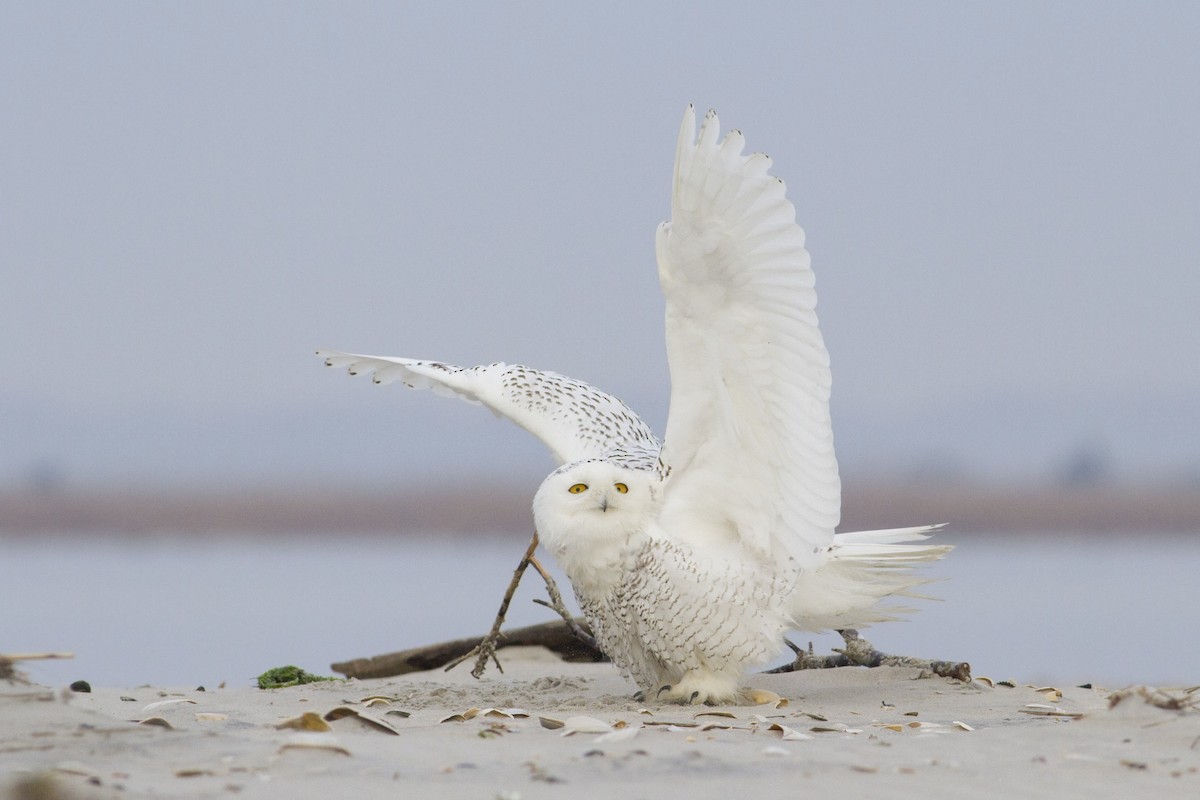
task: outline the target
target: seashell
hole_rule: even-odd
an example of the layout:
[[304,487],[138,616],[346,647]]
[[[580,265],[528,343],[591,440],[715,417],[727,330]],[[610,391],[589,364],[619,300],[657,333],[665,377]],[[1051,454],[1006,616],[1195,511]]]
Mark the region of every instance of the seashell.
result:
[[320,715],[314,712],[305,712],[304,714],[284,721],[275,725],[276,729],[292,729],[316,732],[326,732],[332,730],[327,722],[322,719]]
[[1060,708],[1046,704],[1036,703],[1030,703],[1019,709],[1018,712],[1039,716],[1046,716],[1070,718],[1074,719],[1083,717],[1083,713],[1065,711]]
[[539,721],[542,727],[552,730],[562,729],[564,725],[563,721],[543,716],[539,716]]
[[351,752],[337,742],[334,737],[328,734],[308,732],[295,734],[279,747],[278,753],[282,753],[288,750],[322,750],[341,755],[350,756]]
[[138,722],[138,724],[155,726],[170,729],[174,729],[172,725],[165,719],[161,717],[149,717]]
[[768,690],[751,689],[747,693],[752,705],[763,705],[776,703],[782,699],[781,696]]
[[610,731],[599,736],[592,741],[595,743],[615,743],[630,740],[637,736],[640,730],[640,726],[629,726]]
[[342,706],[333,709],[324,715],[324,721],[330,722],[346,718],[352,718],[369,729],[399,736],[399,731],[388,721],[379,717],[367,715],[346,706]]
[[768,731],[775,732],[780,732],[782,740],[796,741],[813,739],[813,737],[789,727],[778,723],[773,723],[768,727]]
[[90,777],[98,774],[97,772],[81,762],[75,761],[63,761],[56,764],[53,768],[54,771],[64,773]]
[[697,718],[705,716],[712,716],[737,719],[736,715],[730,712],[724,711],[706,711],[697,713],[693,716]]
[[145,713],[162,708],[167,706],[179,704],[198,704],[197,701],[186,698],[176,698],[153,702],[147,705],[142,709],[142,713]]
[[966,723],[959,721],[955,721],[951,723],[955,727],[961,730],[970,732],[975,730],[972,726]]
[[564,721],[562,736],[568,736],[578,733],[607,733],[613,731],[613,727],[608,723],[593,717],[583,716],[571,716]]
[[209,712],[197,712],[194,716],[197,721],[207,722],[216,721],[225,721],[228,717],[226,714]]

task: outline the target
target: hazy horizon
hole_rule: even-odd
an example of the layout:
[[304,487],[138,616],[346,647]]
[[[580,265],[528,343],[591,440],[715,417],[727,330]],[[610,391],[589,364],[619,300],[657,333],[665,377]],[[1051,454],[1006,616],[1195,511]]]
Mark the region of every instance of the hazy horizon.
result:
[[821,3],[657,5],[625,9],[516,3],[495,6],[13,3],[0,8],[4,153],[0,154],[0,330],[12,349],[0,385],[0,488],[54,480],[63,486],[394,482],[487,475],[536,481],[552,464],[536,440],[476,408],[336,374],[313,356],[319,347],[475,364],[503,360],[568,373],[622,397],[662,433],[668,388],[652,231],[667,214],[675,130],[686,102],[712,108],[776,162],[813,253],[822,328],[833,359],[834,431],[844,474],[1057,481],[1089,459],[1114,481],[1200,480],[1200,330],[1194,309],[1200,293],[1200,114],[1193,77],[1200,73],[1200,6],[1188,5]]

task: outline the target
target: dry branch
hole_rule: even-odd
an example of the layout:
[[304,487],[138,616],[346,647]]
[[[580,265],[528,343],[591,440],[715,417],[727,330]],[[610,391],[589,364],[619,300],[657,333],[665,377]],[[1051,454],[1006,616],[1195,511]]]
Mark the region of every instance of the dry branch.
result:
[[971,680],[970,665],[966,662],[939,661],[887,654],[877,650],[869,641],[859,636],[857,630],[847,629],[839,632],[845,643],[845,648],[835,648],[832,655],[818,656],[813,653],[811,642],[808,650],[804,650],[787,640],[796,655],[794,662],[766,671],[770,673],[782,673],[810,669],[819,669],[852,666],[870,667],[887,666],[925,669],[934,674],[966,682]]
[[[443,667],[455,659],[465,660],[478,650],[483,638],[476,636],[407,650],[332,664],[331,669],[348,677],[364,679],[388,677]],[[582,643],[562,621],[555,621],[508,630],[495,649],[510,646],[543,646],[560,655],[565,661],[580,662],[596,662],[608,660],[601,652]],[[586,621],[581,624],[586,629]]]

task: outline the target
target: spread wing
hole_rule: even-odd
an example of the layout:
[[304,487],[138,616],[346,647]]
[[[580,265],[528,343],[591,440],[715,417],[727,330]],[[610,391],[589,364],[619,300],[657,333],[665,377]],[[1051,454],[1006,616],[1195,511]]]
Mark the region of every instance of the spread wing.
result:
[[410,388],[431,390],[439,395],[457,397],[474,404],[484,405],[497,415],[508,419],[530,432],[545,444],[560,464],[619,453],[657,452],[659,444],[648,426],[622,401],[587,384],[555,373],[502,363],[466,368],[435,362],[392,357],[383,357],[318,350],[317,355],[323,358],[327,366],[347,368],[350,374],[372,373],[375,384],[385,384],[398,380]]
[[696,137],[694,108],[687,108],[677,147],[671,219],[657,229],[657,254],[661,284],[666,300],[666,333],[672,392],[662,460],[669,470],[661,515],[665,531],[698,544],[737,542],[771,560],[793,557],[803,566],[819,563],[815,550],[831,544],[840,513],[840,482],[834,453],[828,402],[831,382],[828,355],[816,322],[814,280],[800,227],[782,182],[768,173],[772,161],[763,154],[743,155],[744,137],[736,130],[719,139],[717,114],[708,112]]

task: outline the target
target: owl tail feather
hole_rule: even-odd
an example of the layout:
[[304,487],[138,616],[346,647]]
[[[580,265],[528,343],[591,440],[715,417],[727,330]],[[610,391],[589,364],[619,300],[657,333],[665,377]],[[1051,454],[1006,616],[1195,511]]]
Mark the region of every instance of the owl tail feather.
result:
[[813,631],[862,627],[871,623],[891,620],[916,610],[908,607],[880,606],[878,602],[889,597],[929,598],[913,591],[932,580],[913,573],[912,568],[942,558],[954,548],[950,545],[923,544],[930,534],[944,525],[915,527],[836,534],[825,563],[811,572],[802,574],[792,595],[793,618],[797,628]]

